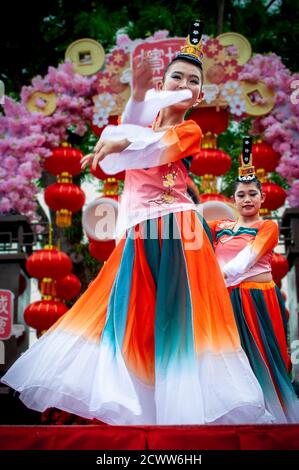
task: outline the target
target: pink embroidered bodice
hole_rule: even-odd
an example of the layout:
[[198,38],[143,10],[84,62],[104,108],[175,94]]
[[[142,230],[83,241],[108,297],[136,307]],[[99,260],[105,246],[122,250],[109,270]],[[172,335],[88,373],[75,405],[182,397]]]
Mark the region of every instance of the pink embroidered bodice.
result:
[[234,227],[237,221],[226,220],[212,221],[209,224],[212,231],[215,247],[215,252],[221,269],[227,276],[226,282],[229,287],[237,284],[248,278],[262,273],[271,272],[272,251],[278,242],[278,227],[276,223],[270,220],[259,220],[246,227],[241,227],[235,232]]
[[123,232],[123,230],[142,221],[162,216],[168,213],[192,209],[194,210],[195,206],[192,200],[187,193],[187,184],[186,182],[187,172],[182,162],[178,162],[166,164],[158,167],[136,170],[127,170],[126,175],[124,189],[121,199],[118,224],[118,232]]

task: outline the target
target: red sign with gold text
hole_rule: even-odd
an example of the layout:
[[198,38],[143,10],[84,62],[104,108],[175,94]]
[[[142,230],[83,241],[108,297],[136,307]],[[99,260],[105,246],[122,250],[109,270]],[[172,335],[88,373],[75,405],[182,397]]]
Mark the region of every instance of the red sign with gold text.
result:
[[4,340],[10,338],[12,331],[13,318],[13,314],[14,304],[13,305],[14,298],[14,294],[10,290],[0,289],[0,340]]

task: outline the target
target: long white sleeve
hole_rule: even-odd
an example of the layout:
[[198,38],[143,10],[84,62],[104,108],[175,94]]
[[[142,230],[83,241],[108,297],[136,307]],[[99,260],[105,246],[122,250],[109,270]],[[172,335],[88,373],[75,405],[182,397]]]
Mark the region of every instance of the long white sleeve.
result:
[[150,120],[146,117],[145,109],[144,111],[145,106],[145,102],[143,101],[140,102],[133,99],[133,97],[130,97],[128,101],[121,117],[121,123],[124,124],[132,124],[142,126],[147,126],[149,125],[148,121]]
[[121,119],[121,124],[133,124],[141,126],[151,126],[160,110],[168,106],[170,106],[186,99],[191,98],[192,94],[190,90],[168,91],[159,91],[152,89],[146,92],[144,101],[139,102],[130,97],[127,103]]
[[152,129],[134,125],[126,124],[115,126],[107,126],[102,134],[103,139],[112,140],[120,140],[125,138],[131,142],[129,146],[119,154],[109,154],[99,163],[103,171],[107,174],[115,174],[123,170],[136,169],[151,168],[167,164],[184,158],[197,152],[200,147],[201,131],[199,127],[194,121],[188,120],[163,132],[154,132]]

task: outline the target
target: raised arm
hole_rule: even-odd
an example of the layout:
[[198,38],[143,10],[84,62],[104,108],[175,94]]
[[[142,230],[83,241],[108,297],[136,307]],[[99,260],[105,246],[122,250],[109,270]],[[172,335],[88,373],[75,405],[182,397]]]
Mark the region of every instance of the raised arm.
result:
[[190,90],[186,89],[171,91],[153,89],[152,76],[152,71],[149,60],[145,59],[135,70],[133,68],[133,76],[132,95],[126,105],[120,121],[121,124],[131,124],[146,127],[148,127],[152,125],[160,110],[164,108],[185,100],[191,98],[192,94]]
[[148,119],[146,119],[146,114],[144,110],[145,103],[144,103],[146,92],[153,87],[153,74],[150,59],[146,58],[141,61],[134,61],[133,65],[132,88],[132,94],[127,103],[121,118],[121,124],[132,124],[144,126],[148,125]]

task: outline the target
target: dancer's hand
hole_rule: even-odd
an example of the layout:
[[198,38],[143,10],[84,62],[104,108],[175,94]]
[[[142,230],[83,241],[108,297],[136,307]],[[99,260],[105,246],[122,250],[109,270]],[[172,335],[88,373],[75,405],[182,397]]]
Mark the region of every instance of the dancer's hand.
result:
[[93,152],[85,156],[81,160],[81,169],[87,168],[85,166],[91,165],[94,170],[96,170],[98,163],[102,160],[108,155],[114,153],[119,153],[129,146],[130,142],[126,139],[123,139],[118,141],[104,140],[99,140],[95,147]]
[[134,100],[139,101],[143,101],[145,96],[146,91],[147,91],[153,87],[153,71],[151,63],[150,56],[146,56],[143,60],[137,59],[134,60],[133,69],[133,96]]

